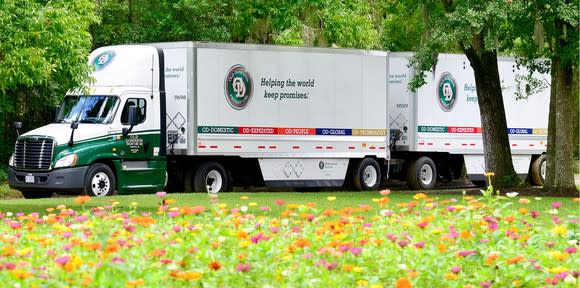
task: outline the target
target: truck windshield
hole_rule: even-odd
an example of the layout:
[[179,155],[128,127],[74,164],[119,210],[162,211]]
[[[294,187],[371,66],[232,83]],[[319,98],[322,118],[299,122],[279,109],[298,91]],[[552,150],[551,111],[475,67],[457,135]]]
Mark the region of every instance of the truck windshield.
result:
[[58,123],[71,123],[77,121],[81,123],[107,123],[111,122],[118,99],[117,97],[109,96],[84,95],[84,96],[66,96],[58,114],[56,121]]

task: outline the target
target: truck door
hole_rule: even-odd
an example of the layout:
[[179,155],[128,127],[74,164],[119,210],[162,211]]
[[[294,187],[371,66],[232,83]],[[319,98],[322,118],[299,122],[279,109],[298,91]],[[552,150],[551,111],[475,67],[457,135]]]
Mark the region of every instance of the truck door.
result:
[[127,97],[125,102],[122,107],[120,121],[123,128],[131,129],[128,123],[128,113],[130,105],[137,107],[137,123],[126,136],[122,137],[118,146],[121,159],[118,169],[119,184],[117,188],[121,191],[159,191],[163,189],[165,181],[165,173],[166,165],[164,159],[159,158],[160,130],[156,122],[155,115],[152,103],[148,94],[134,94]]

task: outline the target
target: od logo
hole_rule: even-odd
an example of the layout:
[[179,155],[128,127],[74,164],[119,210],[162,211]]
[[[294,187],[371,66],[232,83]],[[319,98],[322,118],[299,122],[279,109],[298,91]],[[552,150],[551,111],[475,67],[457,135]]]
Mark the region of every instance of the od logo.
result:
[[457,88],[456,81],[450,73],[446,72],[441,75],[438,86],[438,91],[437,96],[439,104],[442,110],[448,112],[452,110],[456,102],[457,96]]
[[96,68],[97,71],[100,70],[104,69],[107,65],[111,63],[115,55],[114,51],[105,51],[100,54],[93,60],[93,64]]
[[231,67],[228,71],[225,78],[225,96],[227,101],[232,108],[239,110],[244,109],[248,104],[251,99],[253,90],[253,82],[250,73],[246,70],[244,66],[239,64]]

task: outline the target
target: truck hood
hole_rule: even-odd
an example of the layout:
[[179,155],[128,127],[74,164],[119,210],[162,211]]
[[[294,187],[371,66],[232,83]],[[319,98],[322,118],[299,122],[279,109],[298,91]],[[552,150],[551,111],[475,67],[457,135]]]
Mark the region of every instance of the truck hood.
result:
[[[20,136],[40,136],[51,137],[55,139],[57,145],[62,145],[68,143],[72,130],[70,127],[70,123],[53,123],[30,131]],[[79,124],[77,129],[75,130],[73,139],[75,143],[81,141],[98,138],[109,135],[113,131],[112,126],[100,124]]]

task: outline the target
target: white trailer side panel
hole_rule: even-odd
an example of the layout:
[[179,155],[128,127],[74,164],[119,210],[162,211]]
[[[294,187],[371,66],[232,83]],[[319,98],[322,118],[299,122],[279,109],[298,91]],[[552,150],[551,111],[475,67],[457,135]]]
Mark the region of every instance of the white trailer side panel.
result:
[[[247,44],[236,47],[215,45],[215,47],[201,47],[196,49],[196,100],[192,104],[197,122],[189,121],[197,133],[197,143],[192,143],[195,155],[238,155],[244,157],[268,158],[272,157],[335,158],[361,158],[367,155],[373,155],[379,158],[387,158],[388,152],[386,141],[387,98],[385,81],[387,65],[386,53],[330,49],[281,48],[269,46],[259,49]],[[249,96],[236,97],[236,93],[249,91]]]

